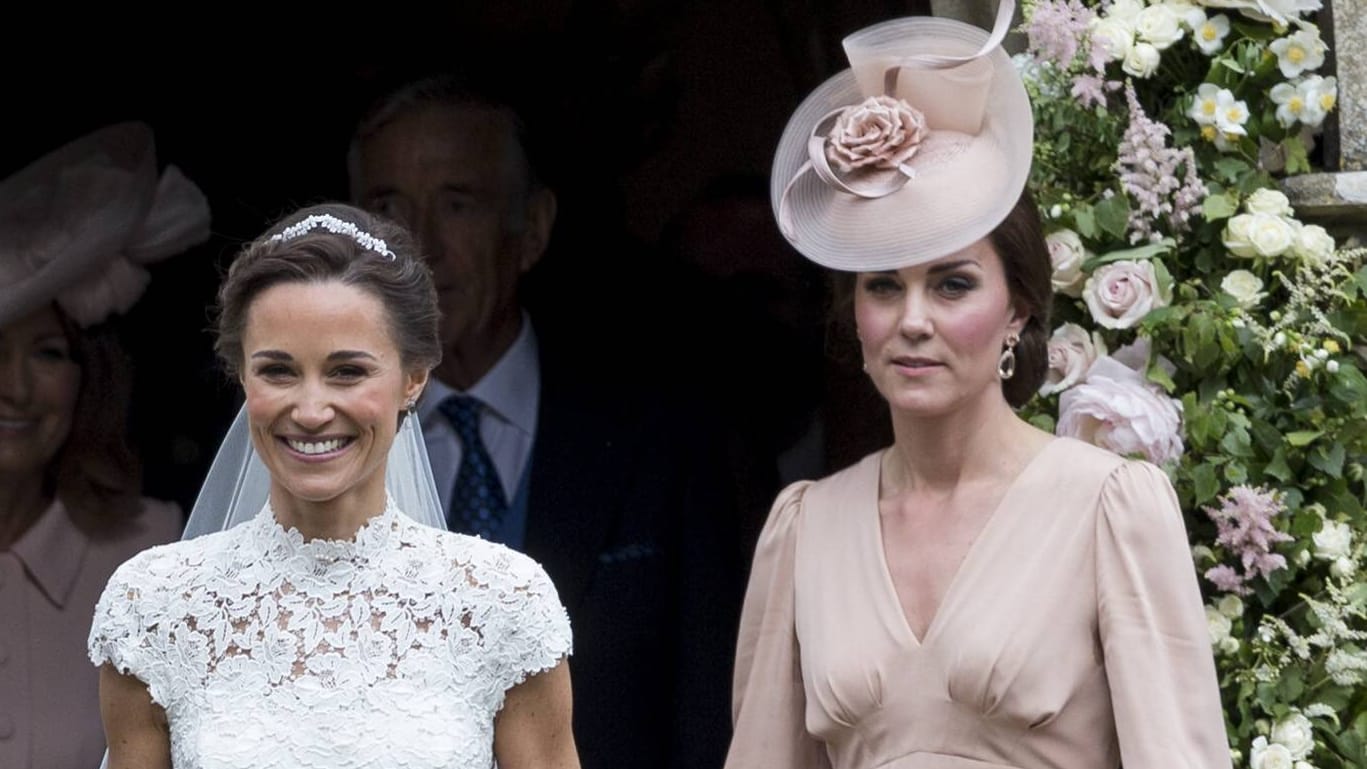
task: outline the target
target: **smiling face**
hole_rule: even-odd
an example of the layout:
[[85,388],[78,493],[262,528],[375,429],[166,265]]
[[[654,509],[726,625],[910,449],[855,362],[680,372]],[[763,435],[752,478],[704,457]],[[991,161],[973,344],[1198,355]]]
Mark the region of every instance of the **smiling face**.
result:
[[858,274],[855,289],[855,318],[868,375],[893,410],[919,417],[942,416],[963,408],[1003,399],[997,367],[1007,334],[1020,331],[1027,318],[1015,311],[1000,258],[987,240],[981,240],[964,249],[931,262],[894,271]]
[[360,289],[334,281],[315,283],[282,283],[266,289],[253,300],[247,312],[243,338],[242,380],[253,442],[272,478],[272,500],[278,514],[295,505],[338,501],[374,513],[384,505],[384,474],[388,453],[397,430],[398,414],[419,394],[426,381],[426,371],[420,367],[405,368],[388,330],[388,315],[380,300]]
[[81,371],[56,310],[48,306],[0,328],[0,485],[16,488],[22,483],[41,482],[43,471],[58,453],[70,433],[81,382]]

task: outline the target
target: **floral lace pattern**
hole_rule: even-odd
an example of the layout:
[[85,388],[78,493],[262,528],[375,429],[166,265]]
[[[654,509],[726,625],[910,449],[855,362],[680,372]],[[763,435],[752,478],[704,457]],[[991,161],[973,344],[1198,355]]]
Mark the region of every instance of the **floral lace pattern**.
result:
[[231,530],[145,550],[116,570],[97,606],[89,641],[89,657],[97,665],[107,662],[143,681],[169,718],[173,766],[211,769],[243,767],[492,767],[493,722],[509,687],[553,666],[572,649],[568,618],[548,577],[536,562],[503,546],[418,525],[391,504],[348,541],[305,540],[297,530],[281,527],[268,505],[256,518]]

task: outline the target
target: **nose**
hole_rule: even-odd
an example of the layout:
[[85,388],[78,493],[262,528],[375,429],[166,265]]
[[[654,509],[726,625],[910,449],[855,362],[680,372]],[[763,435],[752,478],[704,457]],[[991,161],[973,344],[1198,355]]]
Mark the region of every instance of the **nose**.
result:
[[27,404],[32,395],[33,390],[31,372],[20,354],[4,353],[0,355],[0,398],[17,405]]
[[907,290],[898,327],[901,334],[910,339],[922,339],[931,336],[933,332],[933,325],[931,320],[929,303],[919,292]]
[[306,384],[301,388],[300,395],[291,412],[291,419],[301,427],[307,430],[318,430],[325,426],[334,418],[335,414],[328,389],[320,384]]

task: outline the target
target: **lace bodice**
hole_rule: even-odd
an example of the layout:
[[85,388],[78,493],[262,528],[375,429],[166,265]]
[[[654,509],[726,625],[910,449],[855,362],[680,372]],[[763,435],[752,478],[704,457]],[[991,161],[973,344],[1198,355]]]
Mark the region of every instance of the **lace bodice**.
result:
[[227,531],[146,550],[122,565],[111,578],[97,606],[89,641],[89,657],[97,665],[107,662],[143,681],[169,719],[173,766],[209,769],[289,767],[491,767],[493,722],[508,689],[529,675],[551,668],[571,650],[570,626],[551,582],[536,562],[504,546],[419,525],[391,505],[348,541],[304,540],[298,531],[281,527],[268,506],[255,519]]

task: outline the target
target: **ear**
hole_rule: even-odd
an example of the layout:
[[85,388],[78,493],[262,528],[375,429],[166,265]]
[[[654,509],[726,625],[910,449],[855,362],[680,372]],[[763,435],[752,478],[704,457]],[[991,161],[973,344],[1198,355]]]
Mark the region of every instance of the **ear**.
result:
[[416,368],[409,371],[406,378],[404,389],[405,399],[405,403],[415,402],[424,390],[429,377],[429,370],[425,368]]
[[1029,310],[1020,302],[1013,301],[1011,305],[1011,314],[1006,327],[1007,333],[1012,333],[1021,334],[1031,317]]
[[520,270],[524,274],[538,263],[548,246],[558,208],[558,203],[555,193],[547,187],[539,187],[531,193],[528,203],[526,215],[526,227],[522,235],[522,248]]

